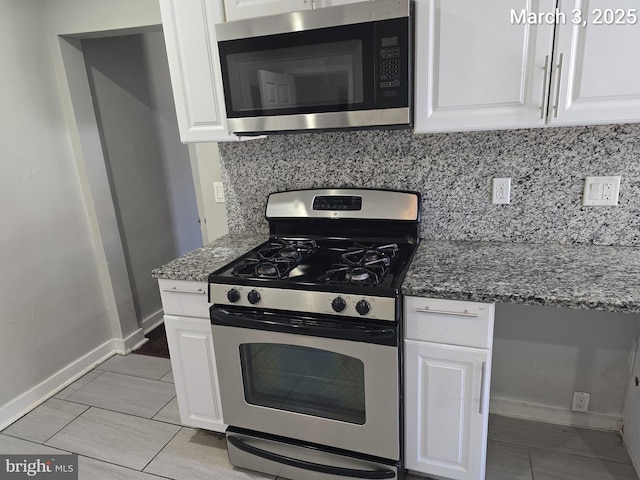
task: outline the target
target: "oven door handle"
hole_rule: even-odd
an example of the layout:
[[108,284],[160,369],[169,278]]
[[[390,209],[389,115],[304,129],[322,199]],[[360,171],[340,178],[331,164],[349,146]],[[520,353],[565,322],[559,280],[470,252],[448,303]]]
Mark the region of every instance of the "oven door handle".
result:
[[[343,327],[338,329],[334,327],[301,323],[294,324],[278,321],[278,316],[274,315],[271,319],[258,318],[250,313],[235,314],[224,308],[213,306],[210,309],[211,324],[215,325],[271,331],[283,333],[300,334],[328,338],[393,345],[395,345],[397,333],[395,329],[382,326],[376,326],[356,328]],[[283,319],[288,316],[282,315]]]
[[240,450],[267,460],[305,470],[318,472],[324,474],[340,476],[351,478],[370,479],[374,480],[381,479],[393,479],[397,477],[393,470],[362,470],[330,466],[292,458],[264,450],[248,444],[237,437],[227,435],[227,441]]

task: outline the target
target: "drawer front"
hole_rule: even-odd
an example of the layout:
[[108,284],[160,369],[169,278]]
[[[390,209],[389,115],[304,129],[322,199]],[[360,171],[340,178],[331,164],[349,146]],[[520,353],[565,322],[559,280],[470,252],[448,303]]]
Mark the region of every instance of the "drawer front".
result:
[[209,307],[207,291],[208,284],[205,282],[159,279],[159,284],[164,314],[169,315],[186,316],[204,318],[209,318]]
[[412,297],[405,297],[405,338],[409,339],[456,345],[484,348],[491,348],[493,339],[494,305],[485,303]]

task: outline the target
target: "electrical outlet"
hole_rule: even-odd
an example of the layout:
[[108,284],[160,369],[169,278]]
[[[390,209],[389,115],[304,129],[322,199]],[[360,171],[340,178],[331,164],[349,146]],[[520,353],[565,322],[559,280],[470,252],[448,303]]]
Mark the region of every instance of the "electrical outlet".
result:
[[510,204],[510,188],[511,178],[493,178],[492,199],[492,204]]
[[574,392],[573,396],[572,411],[579,412],[587,412],[588,410],[589,402],[590,398],[590,394],[585,392]]
[[582,206],[616,206],[618,202],[620,183],[621,176],[613,176],[609,177],[585,177]]

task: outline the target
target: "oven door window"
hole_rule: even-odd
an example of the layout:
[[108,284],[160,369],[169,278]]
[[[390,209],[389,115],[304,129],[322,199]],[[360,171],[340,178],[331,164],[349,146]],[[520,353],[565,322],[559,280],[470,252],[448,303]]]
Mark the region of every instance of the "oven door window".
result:
[[219,47],[222,63],[227,115],[229,118],[373,109],[374,104],[374,80],[367,77],[366,72],[374,72],[373,46],[372,41],[373,22],[354,25],[220,42]]
[[240,356],[242,368],[245,400],[250,404],[362,425],[366,422],[365,401],[364,364],[359,359],[328,351],[306,347],[283,344],[251,343],[240,345]]

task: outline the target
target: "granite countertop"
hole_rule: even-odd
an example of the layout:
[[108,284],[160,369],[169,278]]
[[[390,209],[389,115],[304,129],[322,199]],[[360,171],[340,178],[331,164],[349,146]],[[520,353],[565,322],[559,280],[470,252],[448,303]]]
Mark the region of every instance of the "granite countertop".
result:
[[[487,302],[514,303],[558,307],[640,313],[640,247],[599,246],[575,244],[535,244],[500,242],[483,242],[426,240],[421,242],[402,287],[403,294],[416,296]],[[208,275],[266,240],[266,235],[253,233],[229,234],[174,260],[152,272],[153,277],[178,280],[207,281]]]
[[488,302],[513,303],[582,309],[602,310],[632,313],[640,313],[640,247],[598,246],[574,244],[534,244],[499,242],[433,241],[422,241],[403,285],[403,293],[407,295]]
[[263,234],[247,233],[236,233],[226,235],[206,245],[175,259],[163,266],[152,270],[152,277],[175,280],[207,281],[210,273],[225,265],[265,241],[267,237]]

